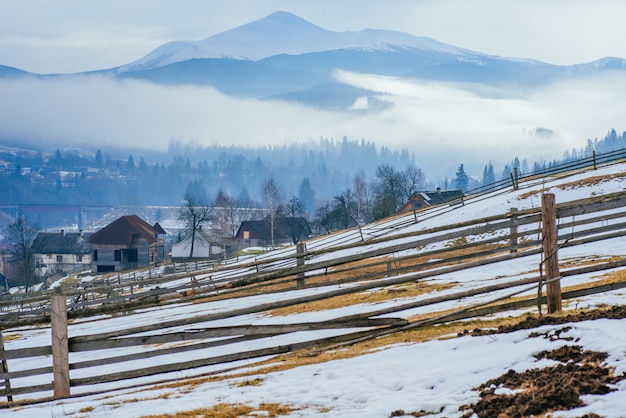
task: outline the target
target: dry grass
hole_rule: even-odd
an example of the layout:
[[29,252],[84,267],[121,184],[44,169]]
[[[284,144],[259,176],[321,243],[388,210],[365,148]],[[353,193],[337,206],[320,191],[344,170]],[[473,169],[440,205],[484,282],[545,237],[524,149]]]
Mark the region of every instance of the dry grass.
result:
[[[581,187],[588,187],[597,185],[603,183],[612,181],[616,179],[621,179],[626,178],[626,172],[619,172],[621,173],[616,173],[597,176],[592,176],[576,181],[569,182],[561,184],[560,185],[551,187],[561,190],[575,189]],[[550,190],[534,190],[521,194],[518,198],[518,200],[523,200],[532,197],[540,195]]]
[[258,378],[254,378],[256,379],[248,380],[246,379],[238,384],[237,387],[243,387],[256,386],[260,386],[265,380],[266,379]]
[[559,268],[571,268],[611,262],[623,260],[625,257],[617,256],[607,256],[587,255],[589,256],[576,257],[559,260]]
[[273,316],[283,316],[306,312],[312,312],[342,308],[348,306],[359,304],[375,304],[390,300],[401,298],[408,298],[417,296],[432,292],[446,290],[457,285],[454,283],[450,283],[435,285],[428,284],[423,282],[412,282],[404,284],[386,287],[357,293],[338,296],[327,299],[276,309],[269,312]]
[[2,338],[4,342],[13,341],[18,340],[23,338],[21,333],[8,333],[6,334],[2,334]]
[[261,403],[258,407],[254,408],[252,406],[241,404],[230,404],[220,403],[208,408],[202,408],[170,414],[146,415],[141,418],[232,418],[243,417],[273,417],[289,415],[293,410],[290,406],[276,403]]

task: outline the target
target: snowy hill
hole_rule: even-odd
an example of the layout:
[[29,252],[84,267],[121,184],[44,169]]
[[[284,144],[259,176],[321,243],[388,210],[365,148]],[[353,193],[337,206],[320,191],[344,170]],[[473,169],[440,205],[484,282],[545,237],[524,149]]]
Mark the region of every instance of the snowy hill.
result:
[[[540,384],[540,370],[552,375],[570,358],[560,392],[551,397],[553,417],[603,416],[620,418],[626,408],[626,353],[626,320],[617,314],[610,319],[593,319],[591,312],[615,305],[606,315],[624,310],[623,290],[617,289],[573,297],[563,308],[577,317],[549,316],[554,320],[536,328],[517,328],[504,332],[457,335],[457,330],[471,330],[477,327],[495,328],[495,324],[536,313],[536,307],[516,308],[475,319],[487,322],[456,321],[430,329],[431,334],[405,332],[400,339],[380,340],[354,348],[327,349],[322,355],[315,350],[303,350],[291,356],[262,358],[138,378],[116,384],[83,386],[84,396],[4,409],[0,413],[17,418],[72,415],[106,417],[113,407],[119,416],[138,417],[150,414],[194,411],[193,416],[208,416],[217,408],[251,408],[237,414],[268,414],[271,404],[299,417],[362,417],[399,416],[464,417],[470,404],[479,412],[479,400],[497,396],[501,413],[513,403],[542,406],[541,402],[524,401],[523,394]],[[573,202],[595,196],[598,202],[624,192],[624,163],[522,182],[517,190],[503,190],[465,200],[465,204],[418,213],[418,222],[412,214],[310,241],[306,247],[327,250],[314,258],[326,260],[381,249],[390,243],[379,238],[397,237],[396,244],[409,241],[413,235],[436,236],[443,227],[504,213],[514,207],[521,212],[539,207],[542,193],[554,193],[557,203]],[[253,324],[277,325],[325,320],[412,304],[411,308],[393,312],[393,317],[418,318],[482,303],[504,296],[518,287],[420,306],[420,301],[536,275],[542,257],[537,253],[455,271],[444,271],[415,282],[425,292],[411,295],[407,287],[391,288],[382,284],[402,276],[376,279],[369,290],[360,294],[359,300],[320,307],[309,304],[299,311],[246,314],[210,321],[191,331],[200,332],[207,327]],[[362,282],[333,286],[323,285],[275,293],[268,290],[235,299],[201,300],[130,311],[123,315],[101,316],[70,323],[70,337],[111,331],[231,311],[350,288]],[[565,270],[573,266],[589,267],[604,260],[624,261],[625,234],[619,232],[605,239],[567,247],[564,235],[558,257]],[[614,232],[625,227],[623,206],[614,206],[596,221],[588,214],[574,217],[584,223],[566,228],[568,233],[586,229],[596,235],[612,224]],[[8,351],[49,343],[49,329],[36,327],[3,330]],[[248,350],[271,346],[288,346],[332,330],[288,333],[241,342],[240,349]],[[578,288],[624,274],[624,266],[562,278],[563,288]],[[579,403],[557,403],[579,395],[570,391],[575,382],[602,375],[607,377],[592,391],[585,391]],[[177,362],[229,353],[230,346],[219,346],[169,357],[169,361]],[[98,367],[111,374],[156,360],[147,358]],[[12,371],[45,366],[45,361],[35,358],[8,363]],[[517,387],[496,382],[508,377],[532,376],[528,386]],[[393,257],[429,251],[432,247],[425,245],[405,249]],[[521,287],[520,296],[536,297],[537,287]],[[117,349],[118,356],[149,350],[149,345],[132,350]],[[84,377],[93,371],[89,368],[72,371],[74,378]],[[271,258],[294,250],[290,247],[263,256]],[[580,368],[589,363],[585,356],[596,358],[591,369]],[[75,361],[86,361],[91,357],[77,352]],[[479,417],[493,416],[494,411],[483,409]],[[367,300],[373,295],[386,295],[383,300]],[[485,383],[488,394],[484,396],[478,388]],[[462,246],[458,241],[440,247]],[[105,390],[100,394],[87,394],[93,390]],[[205,376],[194,380],[186,380],[193,375]],[[230,270],[230,278],[242,273]],[[523,228],[536,228],[532,222]],[[218,280],[220,272],[211,275]]]

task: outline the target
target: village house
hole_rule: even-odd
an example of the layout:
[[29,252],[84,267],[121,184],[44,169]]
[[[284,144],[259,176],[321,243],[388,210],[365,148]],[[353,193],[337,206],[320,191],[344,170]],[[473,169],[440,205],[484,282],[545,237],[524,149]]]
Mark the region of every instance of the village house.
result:
[[[263,246],[270,245],[272,241],[271,220],[267,217],[261,220],[242,222],[235,237],[240,248],[255,246]],[[274,222],[274,243],[294,243],[307,239],[311,234],[311,229],[307,220],[303,218],[285,217],[277,217]]]
[[92,248],[92,270],[96,272],[111,272],[143,267],[163,261],[165,252],[164,247],[164,238],[165,232],[158,223],[153,226],[135,215],[127,215],[119,218],[89,237],[89,242]]
[[206,229],[201,228],[195,232],[193,247],[193,254],[191,254],[191,247],[192,237],[190,236],[179,242],[172,245],[171,256],[173,260],[180,259],[196,258],[205,259],[219,259],[224,257],[224,245],[220,243],[209,235]]
[[423,191],[414,193],[411,197],[397,212],[399,214],[409,213],[418,210],[446,203],[463,198],[463,194],[461,190],[457,189],[451,190],[442,190],[438,187],[435,191]]
[[86,238],[80,230],[78,233],[68,233],[63,230],[59,232],[39,232],[36,237],[32,245],[35,260],[36,272],[41,277],[47,277],[59,273],[72,273],[90,269],[92,258],[92,250],[90,245]]

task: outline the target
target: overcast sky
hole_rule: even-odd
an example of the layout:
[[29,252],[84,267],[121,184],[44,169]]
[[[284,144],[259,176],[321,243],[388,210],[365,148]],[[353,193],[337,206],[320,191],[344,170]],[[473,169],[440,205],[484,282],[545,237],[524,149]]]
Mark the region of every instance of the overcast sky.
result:
[[[363,115],[327,112],[290,104],[230,98],[208,87],[165,87],[137,81],[118,82],[101,78],[0,81],[0,137],[46,141],[54,147],[85,142],[165,149],[170,139],[192,140],[207,144],[238,145],[275,144],[328,137],[372,140],[379,145],[407,148],[418,155],[418,167],[430,163],[451,177],[461,161],[480,177],[483,165],[490,160],[510,161],[514,157],[560,157],[565,149],[583,148],[587,138],[603,137],[609,129],[624,130],[626,76],[618,74],[597,78],[556,83],[534,92],[485,94],[463,87],[345,73],[337,75],[340,81],[381,92],[394,106],[383,112]],[[500,56],[537,59],[548,63],[566,65],[593,61],[606,56],[626,57],[626,0],[529,0],[227,0],[0,0],[0,63],[36,73],[67,73],[115,67],[136,60],[164,43],[173,40],[199,40],[282,10],[291,12],[323,28],[336,31],[360,30],[365,28],[394,29],[420,36],[427,36],[452,45]],[[531,139],[525,133],[539,126],[551,129],[557,134],[550,141]]]
[[31,72],[74,72],[114,67],[139,58],[165,42],[175,40],[199,40],[262,17],[278,10],[289,11],[323,28],[336,31],[358,30],[368,28],[401,30],[419,36],[426,36],[457,46],[502,56],[531,58],[555,64],[571,64],[592,61],[604,56],[626,57],[626,24],[626,2],[619,0],[514,0],[314,0],[116,0],[96,1],[74,0],[1,0],[0,5],[0,64],[14,66]]

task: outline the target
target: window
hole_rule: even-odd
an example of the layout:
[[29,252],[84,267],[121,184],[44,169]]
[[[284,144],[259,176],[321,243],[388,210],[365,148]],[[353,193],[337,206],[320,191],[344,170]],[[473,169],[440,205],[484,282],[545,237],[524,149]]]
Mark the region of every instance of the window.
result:
[[248,240],[250,239],[250,231],[244,230],[243,233],[243,239]]
[[77,262],[82,262],[83,260],[83,256],[81,255],[77,255],[77,259],[76,257]]
[[93,261],[98,261],[98,250],[93,250]]
[[115,250],[114,253],[114,261],[121,261],[121,250]]
[[57,255],[56,258],[56,262],[59,263],[63,263],[63,256],[61,255]]

